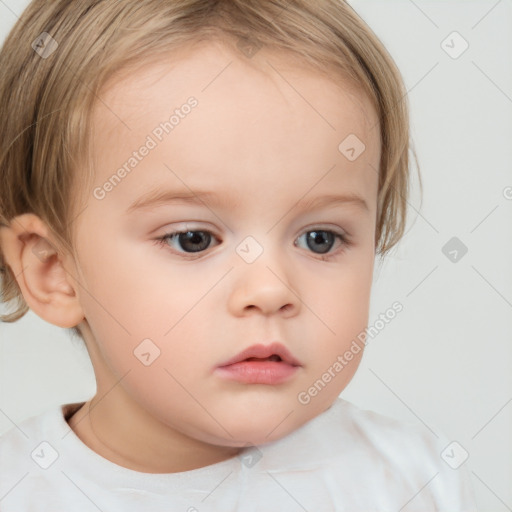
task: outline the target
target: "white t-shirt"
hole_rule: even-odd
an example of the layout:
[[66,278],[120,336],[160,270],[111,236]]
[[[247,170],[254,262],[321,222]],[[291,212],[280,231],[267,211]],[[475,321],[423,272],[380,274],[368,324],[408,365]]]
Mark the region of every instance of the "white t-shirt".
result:
[[284,438],[258,447],[248,447],[235,457],[206,467],[178,473],[156,474],[138,472],[118,465],[102,457],[82,442],[65,422],[82,404],[67,404],[24,421],[0,437],[0,512],[158,512],[253,511],[320,512],[335,511],[358,512],[436,512],[476,512],[467,470],[464,464],[453,470],[463,459],[461,448],[435,436],[421,425],[411,425],[359,408],[339,397],[330,408]]

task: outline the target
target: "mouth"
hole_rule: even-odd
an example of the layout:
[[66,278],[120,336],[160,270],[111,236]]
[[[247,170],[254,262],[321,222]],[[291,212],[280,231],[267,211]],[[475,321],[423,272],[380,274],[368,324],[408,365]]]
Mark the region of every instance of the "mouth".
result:
[[244,360],[245,361],[272,361],[279,362],[283,361],[281,357],[275,353],[267,358],[261,358],[251,357]]
[[273,342],[269,344],[259,344],[250,346],[232,358],[218,365],[222,367],[249,360],[264,360],[276,362],[283,362],[293,366],[302,366],[301,362],[280,342]]
[[250,347],[234,357],[218,366],[215,370],[216,374],[224,379],[236,381],[247,384],[261,384],[274,385],[283,383],[289,380],[295,375],[302,365],[288,350],[285,346],[276,342],[269,345],[255,345]]

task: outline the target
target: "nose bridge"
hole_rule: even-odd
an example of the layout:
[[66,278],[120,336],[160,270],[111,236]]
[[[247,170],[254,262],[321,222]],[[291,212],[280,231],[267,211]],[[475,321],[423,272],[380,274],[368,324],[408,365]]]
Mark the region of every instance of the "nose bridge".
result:
[[234,313],[240,313],[248,309],[258,309],[263,313],[268,314],[282,310],[290,312],[292,308],[296,310],[300,302],[294,289],[293,275],[290,271],[290,266],[286,259],[286,255],[273,233],[263,233],[254,236],[250,235],[243,239],[236,248],[239,261],[236,266],[235,275],[235,285],[230,296],[230,306]]

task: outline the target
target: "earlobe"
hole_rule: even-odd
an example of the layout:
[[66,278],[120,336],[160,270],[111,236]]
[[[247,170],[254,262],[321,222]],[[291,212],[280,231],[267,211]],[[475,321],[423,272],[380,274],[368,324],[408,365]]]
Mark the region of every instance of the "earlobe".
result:
[[63,264],[64,257],[51,242],[50,231],[44,222],[37,216],[33,214],[24,214],[14,218],[8,226],[0,227],[0,243],[6,262],[16,279],[25,300],[30,308],[39,316],[50,323],[62,327],[75,327],[85,318],[77,295],[72,285],[73,278]]

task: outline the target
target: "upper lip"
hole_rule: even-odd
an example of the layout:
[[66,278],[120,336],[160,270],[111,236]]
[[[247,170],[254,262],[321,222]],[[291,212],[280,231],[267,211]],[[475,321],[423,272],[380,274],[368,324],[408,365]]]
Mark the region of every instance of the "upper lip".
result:
[[277,354],[282,360],[284,362],[293,366],[301,366],[301,364],[284,345],[278,342],[274,342],[265,345],[261,344],[253,345],[249,347],[230,359],[220,364],[219,366],[226,366],[240,362],[252,357],[257,358],[264,359]]

